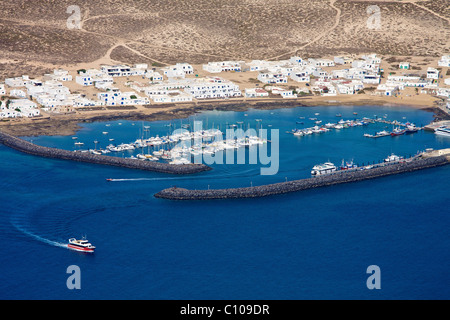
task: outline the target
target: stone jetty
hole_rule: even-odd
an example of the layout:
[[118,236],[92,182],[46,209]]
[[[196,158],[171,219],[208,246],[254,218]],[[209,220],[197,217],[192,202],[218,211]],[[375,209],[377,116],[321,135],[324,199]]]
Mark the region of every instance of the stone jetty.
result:
[[155,197],[159,198],[175,200],[199,200],[222,199],[245,198],[254,198],[294,192],[309,189],[365,180],[386,176],[430,168],[445,165],[450,163],[450,157],[445,155],[424,157],[418,156],[408,160],[391,164],[382,165],[370,169],[346,171],[339,171],[333,174],[298,180],[266,185],[250,187],[240,188],[201,190],[190,190],[176,187],[165,189],[156,194]]
[[57,159],[69,160],[88,163],[106,165],[157,172],[173,174],[192,174],[210,170],[211,168],[202,164],[192,164],[178,165],[165,163],[145,161],[134,159],[128,159],[110,156],[97,155],[86,152],[78,152],[54,148],[45,147],[37,145],[6,133],[0,132],[0,142],[6,146],[25,153],[33,155]]

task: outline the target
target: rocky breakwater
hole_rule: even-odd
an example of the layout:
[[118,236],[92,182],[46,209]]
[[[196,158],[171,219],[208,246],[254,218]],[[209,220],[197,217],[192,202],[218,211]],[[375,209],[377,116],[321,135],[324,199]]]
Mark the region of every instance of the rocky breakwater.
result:
[[156,194],[155,197],[159,198],[175,200],[199,200],[222,199],[245,198],[253,198],[280,194],[333,185],[344,183],[354,182],[408,172],[445,165],[450,163],[450,158],[443,155],[438,156],[426,157],[416,157],[407,161],[400,162],[362,170],[362,169],[351,171],[339,171],[333,174],[298,180],[266,185],[242,188],[219,189],[205,190],[190,190],[176,187],[165,189]]
[[57,159],[69,160],[88,163],[106,165],[157,172],[173,174],[191,174],[211,170],[211,168],[202,164],[192,164],[178,165],[165,163],[144,161],[141,160],[120,158],[111,156],[97,155],[89,153],[79,152],[40,146],[8,134],[0,132],[0,142],[6,146],[25,153],[33,155]]

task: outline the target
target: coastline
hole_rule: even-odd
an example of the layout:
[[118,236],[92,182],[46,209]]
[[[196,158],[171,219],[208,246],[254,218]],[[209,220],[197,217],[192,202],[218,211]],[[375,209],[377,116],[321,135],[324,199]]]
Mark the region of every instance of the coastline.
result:
[[150,105],[145,107],[121,110],[115,109],[84,111],[67,114],[56,114],[30,119],[19,119],[12,121],[0,121],[0,131],[17,136],[40,136],[44,135],[51,136],[59,135],[63,136],[74,135],[81,128],[80,123],[103,122],[119,120],[152,121],[184,119],[196,113],[213,110],[224,111],[235,111],[242,112],[250,109],[267,110],[301,107],[330,106],[338,106],[347,107],[365,105],[379,106],[383,105],[400,106],[425,110],[435,114],[435,120],[450,120],[450,115],[438,107],[433,99],[422,100],[413,98],[407,99],[377,97],[379,96],[335,96],[325,97],[309,96],[293,99],[271,98],[249,99],[241,98],[222,100],[204,100],[190,103]]

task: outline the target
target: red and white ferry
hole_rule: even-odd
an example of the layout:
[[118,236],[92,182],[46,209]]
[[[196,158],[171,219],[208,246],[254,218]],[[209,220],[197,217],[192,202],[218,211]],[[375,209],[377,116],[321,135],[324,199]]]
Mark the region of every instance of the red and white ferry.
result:
[[82,240],[78,240],[74,238],[70,238],[69,241],[68,248],[78,251],[87,252],[94,252],[95,248],[89,241],[83,238]]

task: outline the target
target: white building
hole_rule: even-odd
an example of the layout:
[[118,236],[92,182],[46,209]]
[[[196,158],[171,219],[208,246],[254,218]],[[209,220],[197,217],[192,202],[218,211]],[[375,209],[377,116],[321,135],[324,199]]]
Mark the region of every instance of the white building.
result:
[[450,67],[450,55],[444,55],[438,62],[438,66],[443,67]]
[[399,91],[400,90],[399,86],[386,84],[379,84],[377,87],[377,92],[375,93],[387,96],[392,96],[396,95]]
[[149,79],[151,83],[157,83],[163,81],[163,76],[158,72],[151,70],[150,70],[145,73],[145,77]]
[[227,72],[231,71],[238,72],[242,71],[242,66],[241,68],[242,61],[223,61],[219,62],[207,62],[209,63],[202,65],[202,69],[210,73],[214,73]]
[[193,79],[192,83],[184,89],[185,92],[190,94],[194,96],[194,98],[199,99],[224,98],[237,97],[242,95],[238,85],[237,85],[232,82],[218,77],[213,78],[197,79]]
[[399,69],[408,70],[410,69],[410,63],[408,62],[400,62],[399,65]]
[[287,83],[287,76],[281,73],[264,72],[260,72],[258,75],[257,79],[261,82],[267,84],[274,84]]
[[174,90],[168,90],[163,94],[154,94],[150,96],[149,96],[153,101],[155,103],[173,103],[188,102],[192,102],[194,97],[190,94],[176,89]]
[[103,65],[101,68],[102,73],[106,74],[112,77],[128,77],[133,75],[133,73],[131,69],[131,67],[124,65],[114,65],[116,66]]
[[183,78],[186,76],[184,75],[189,75],[194,73],[194,69],[193,68],[190,64],[186,63],[176,63],[178,64],[167,67],[161,69],[161,70],[166,77],[171,78]]
[[145,105],[150,103],[147,97],[142,97],[138,96],[135,92],[122,92],[117,88],[112,88],[105,92],[98,93],[98,99],[103,102],[104,105],[109,106],[122,106],[141,105]]
[[306,71],[299,71],[295,70],[290,74],[290,78],[294,81],[299,82],[310,82],[310,76],[308,72]]
[[289,59],[289,63],[291,63],[293,65],[300,65],[300,66],[306,63],[304,61],[301,57],[295,56],[294,56]]
[[10,89],[10,94],[8,94],[12,97],[19,98],[26,98],[27,94],[22,90],[18,89],[12,89],[11,91]]
[[448,98],[450,98],[450,88],[439,88],[437,91],[436,95]]
[[93,84],[93,80],[91,76],[87,75],[83,76],[76,76],[76,83],[77,83],[82,86],[92,86]]
[[317,59],[309,58],[308,60],[309,64],[315,67],[331,67],[335,66],[335,62],[331,60],[327,59]]
[[62,69],[55,69],[53,73],[53,74],[44,75],[47,76],[52,80],[65,82],[70,81],[74,80],[73,79],[72,75],[69,74],[69,71]]
[[282,98],[297,98],[297,94],[294,94],[293,90],[290,90],[277,87],[272,87],[271,90],[272,94],[277,94],[281,95]]
[[273,61],[272,63],[268,61],[264,60],[252,60],[251,62],[247,63],[247,66],[251,69],[248,71],[261,71],[267,69],[272,66],[273,66]]
[[427,78],[430,79],[437,79],[435,80],[439,79],[439,70],[436,69],[431,67],[428,67],[427,72]]
[[40,111],[37,107],[37,104],[27,99],[12,99],[6,102],[4,101],[1,103],[0,118],[9,118],[30,117],[40,116]]
[[345,65],[348,64],[352,64],[353,60],[352,58],[345,56],[335,56],[334,59],[335,64]]
[[266,97],[269,96],[269,93],[265,90],[261,88],[248,88],[246,89],[245,90],[245,97],[248,98]]
[[23,77],[10,78],[6,78],[5,80],[5,84],[10,87],[25,87],[27,82],[30,80],[28,76],[26,75],[21,76]]

